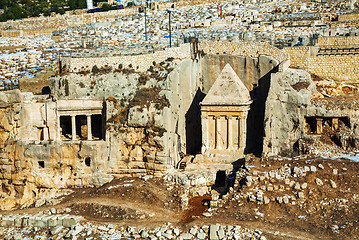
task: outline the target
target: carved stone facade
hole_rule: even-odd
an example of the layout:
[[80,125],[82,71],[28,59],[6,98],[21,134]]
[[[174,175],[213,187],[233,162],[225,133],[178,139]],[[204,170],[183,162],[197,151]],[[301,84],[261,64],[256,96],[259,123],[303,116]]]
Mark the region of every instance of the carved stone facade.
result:
[[202,137],[202,154],[206,157],[219,157],[218,161],[223,162],[223,160],[233,161],[243,157],[246,141],[247,124],[246,124],[248,112],[250,108],[251,100],[248,90],[242,82],[229,64],[227,64],[204,99],[201,105]]
[[103,109],[103,101],[79,100],[59,100],[57,103],[57,108],[58,122],[60,126],[58,129],[58,139],[65,140],[104,140]]

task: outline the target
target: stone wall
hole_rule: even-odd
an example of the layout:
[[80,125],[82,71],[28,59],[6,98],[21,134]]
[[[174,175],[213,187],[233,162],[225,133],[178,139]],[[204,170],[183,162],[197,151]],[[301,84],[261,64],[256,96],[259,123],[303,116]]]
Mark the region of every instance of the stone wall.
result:
[[355,13],[353,14],[345,14],[339,15],[338,20],[340,22],[354,21],[358,22],[359,20],[359,14]]
[[[82,11],[76,14],[72,14],[69,12],[63,15],[57,14],[51,17],[28,18],[14,21],[12,20],[5,22],[0,22],[0,30],[3,30],[3,33],[6,34],[6,29],[17,30],[23,30],[46,29],[50,29],[52,28],[57,30],[89,24],[96,22],[100,22],[104,21],[108,19],[115,18],[121,16],[125,16],[134,14],[138,12],[138,8],[129,8],[131,9],[116,10],[105,12],[101,12],[88,14]],[[36,31],[33,32],[36,33]]]
[[[153,62],[158,63],[162,62],[169,58],[184,59],[191,58],[192,48],[189,43],[180,45],[180,47],[168,48],[162,51],[158,51],[148,54],[114,57],[84,58],[67,58],[63,60],[63,65],[68,72],[72,72],[91,71],[95,65],[99,68],[110,67],[114,69],[118,68],[121,63],[124,68],[128,68],[130,64],[133,69],[140,72],[147,71],[153,64]],[[253,58],[258,58],[261,56],[269,56],[274,60],[272,65],[277,65],[289,59],[289,55],[286,53],[266,43],[260,43],[242,42],[238,43],[230,42],[206,42],[198,44],[198,48],[199,54],[221,55],[238,56]],[[222,63],[221,65],[222,69],[224,66]]]
[[182,44],[180,47],[168,48],[162,51],[157,51],[151,54],[136,55],[115,57],[95,58],[67,58],[63,60],[63,64],[68,72],[91,71],[94,66],[96,66],[99,68],[110,67],[114,69],[119,68],[119,65],[122,64],[123,68],[132,68],[136,71],[142,72],[148,70],[152,65],[153,67],[153,62],[158,63],[162,62],[169,58],[174,58],[181,59],[190,58],[190,44]]
[[269,56],[263,55],[256,57],[243,56],[239,56],[227,54],[214,54],[209,54],[202,57],[201,61],[203,62],[202,66],[203,84],[203,90],[206,94],[217,78],[223,68],[228,62],[249,91],[252,91],[254,87],[258,86],[258,81],[264,76],[269,73],[272,69],[279,65],[279,62],[275,59]]
[[54,28],[45,28],[43,29],[39,29],[21,30],[4,30],[0,32],[1,37],[6,37],[11,38],[27,36],[32,35],[37,35],[51,33],[56,30],[58,29]]
[[[334,53],[326,55],[317,55],[318,50],[314,47],[288,47],[283,50],[290,54],[291,62],[292,67],[300,68],[317,75],[323,78],[330,78],[334,80],[343,81],[351,83],[357,83],[359,79],[359,61],[359,53],[349,54],[345,53],[341,54]],[[330,42],[334,44],[334,41]]]
[[359,37],[357,36],[346,36],[344,37],[319,37],[318,40],[317,46],[321,46],[319,47],[326,46],[336,47],[351,46],[358,46],[359,44]]
[[226,54],[238,56],[246,56],[256,58],[262,55],[270,56],[276,60],[280,63],[290,58],[287,53],[280,50],[274,47],[267,43],[255,42],[256,43],[250,42],[238,42],[240,43],[234,42],[204,42],[199,44],[199,50],[201,50],[207,54]]

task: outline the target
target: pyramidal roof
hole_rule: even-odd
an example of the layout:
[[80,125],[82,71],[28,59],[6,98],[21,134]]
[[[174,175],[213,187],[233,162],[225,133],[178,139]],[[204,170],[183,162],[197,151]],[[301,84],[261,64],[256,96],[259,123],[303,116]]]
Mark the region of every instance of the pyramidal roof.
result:
[[252,102],[250,96],[249,91],[229,64],[227,64],[222,71],[211,88],[206,96],[200,105],[247,105]]

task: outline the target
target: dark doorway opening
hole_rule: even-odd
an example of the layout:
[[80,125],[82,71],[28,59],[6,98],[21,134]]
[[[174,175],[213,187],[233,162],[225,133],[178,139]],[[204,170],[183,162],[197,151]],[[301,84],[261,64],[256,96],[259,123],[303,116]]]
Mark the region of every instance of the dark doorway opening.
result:
[[215,182],[213,186],[212,185],[212,189],[216,190],[220,195],[220,196],[225,195],[228,191],[228,187],[227,180],[228,182],[226,171],[220,170],[218,172],[217,170]]
[[47,94],[51,94],[51,91],[49,86],[46,86],[42,88],[42,93],[43,95]]
[[44,128],[42,127],[38,127],[38,140],[42,141],[43,139],[44,141]]
[[342,124],[346,125],[345,126],[350,128],[351,127],[350,120],[348,117],[339,117],[339,125]]
[[87,139],[87,117],[84,115],[79,115],[77,116],[76,117],[76,135],[79,136],[80,140],[84,140]]
[[39,167],[40,168],[45,168],[45,166],[44,161],[38,161]]
[[61,132],[62,138],[70,140],[72,137],[72,131],[71,116],[60,116],[60,122]]
[[200,104],[203,100],[206,95],[198,88],[198,89],[190,106],[186,114],[185,113],[186,125],[186,153],[189,154],[193,155],[197,154],[201,152],[202,142],[202,134],[201,117]]
[[104,129],[103,120],[103,116],[100,114],[96,114],[98,115],[92,115],[91,117],[91,121],[92,135],[94,140],[104,140],[105,133]]
[[305,117],[305,133],[310,134],[315,134],[317,131],[317,125],[315,117]]
[[222,187],[226,185],[226,178],[227,180],[226,172],[224,171],[219,170],[218,172],[217,170],[216,177],[216,178],[214,186],[217,187]]
[[86,157],[88,158],[85,158],[85,165],[88,167],[92,166],[91,165],[91,161],[90,157]]

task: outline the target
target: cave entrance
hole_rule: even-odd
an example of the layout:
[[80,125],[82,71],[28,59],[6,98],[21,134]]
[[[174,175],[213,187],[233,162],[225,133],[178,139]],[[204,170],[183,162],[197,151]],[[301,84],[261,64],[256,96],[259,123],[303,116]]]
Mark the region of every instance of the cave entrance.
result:
[[76,135],[80,137],[79,138],[80,140],[84,140],[87,139],[87,130],[88,132],[87,125],[87,120],[85,115],[77,115],[76,118]]
[[88,167],[92,166],[91,165],[91,158],[90,157],[86,157],[85,160],[85,165]]
[[216,174],[216,178],[214,186],[217,187],[224,187],[226,184],[227,174],[226,176],[226,171],[224,171],[219,170]]
[[71,140],[72,138],[72,131],[71,116],[60,116],[60,122],[61,134],[61,138],[62,138],[66,140]]
[[44,128],[42,127],[38,127],[37,130],[38,140],[42,141],[43,139],[44,141]]
[[317,126],[315,117],[305,117],[305,133],[310,134],[315,134],[317,131]]
[[347,117],[319,117],[315,116],[317,117],[305,117],[305,133],[308,134],[322,134],[323,132],[323,126],[328,126],[334,131],[336,131],[344,127],[349,127],[350,129],[350,119]]
[[104,140],[105,138],[105,133],[103,121],[103,116],[100,114],[96,114],[91,116],[91,121],[92,135],[94,140]]

